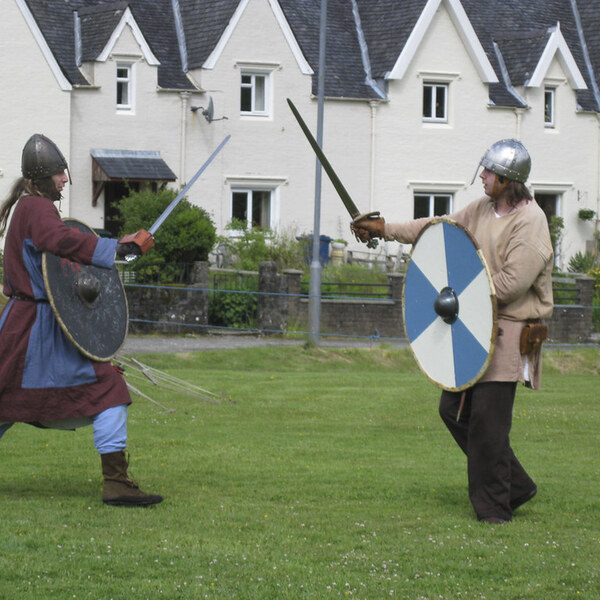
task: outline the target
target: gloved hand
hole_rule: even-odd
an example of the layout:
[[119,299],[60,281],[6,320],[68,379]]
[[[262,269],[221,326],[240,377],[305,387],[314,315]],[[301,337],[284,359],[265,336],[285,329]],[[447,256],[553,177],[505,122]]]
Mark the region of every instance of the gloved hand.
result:
[[138,256],[144,254],[154,246],[154,241],[152,236],[147,230],[140,230],[133,234],[129,234],[120,239],[117,245],[116,254],[120,257],[133,256],[131,255]]
[[379,216],[378,212],[373,213],[368,213],[364,215],[358,215],[350,225],[351,231],[359,241],[366,243],[377,238],[384,238],[384,231],[385,221],[383,217]]
[[141,247],[135,243],[131,242],[127,243],[123,243],[119,242],[116,248],[116,255],[120,258],[124,258],[128,256],[140,256],[142,253]]

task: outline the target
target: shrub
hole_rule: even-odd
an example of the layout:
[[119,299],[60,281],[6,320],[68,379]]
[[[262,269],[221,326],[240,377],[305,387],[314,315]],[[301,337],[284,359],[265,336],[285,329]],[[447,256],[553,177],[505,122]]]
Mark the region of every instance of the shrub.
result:
[[596,266],[588,271],[588,275],[594,278],[595,282],[594,289],[593,306],[594,308],[592,312],[593,332],[600,332],[600,266]]
[[219,236],[218,243],[225,248],[235,269],[257,271],[261,262],[268,261],[274,261],[279,271],[291,268],[302,269],[306,267],[304,256],[304,245],[295,239],[294,233],[288,232],[280,233],[258,228],[247,228],[245,223],[234,221],[226,229],[243,232],[238,236]]
[[564,219],[559,216],[554,215],[550,217],[549,224],[550,235],[553,248],[555,249],[561,240],[564,228]]
[[592,269],[596,263],[596,259],[593,253],[589,252],[583,253],[579,251],[570,258],[568,268],[568,272],[581,273],[586,273]]
[[[188,263],[207,260],[216,242],[216,232],[214,224],[204,209],[190,204],[186,199],[182,199],[154,235],[155,246],[132,264],[134,270],[142,270],[150,265],[165,263]],[[129,196],[122,199],[119,206],[120,219],[122,223],[122,233],[131,233],[141,229],[148,229],[176,197],[176,192],[166,188],[154,193],[148,189],[137,192],[131,192]]]
[[258,311],[258,297],[255,293],[258,289],[258,276],[240,276],[235,273],[212,273],[211,289],[213,290],[210,297],[208,317],[210,325],[237,328],[256,326]]
[[[359,295],[367,295],[375,293],[380,293],[384,295],[387,291],[388,279],[386,273],[380,271],[375,269],[370,269],[363,266],[344,263],[337,265],[329,264],[324,267],[321,274],[322,286],[321,291],[322,295],[342,295],[346,294]],[[306,273],[302,279],[303,283],[307,283],[309,279],[309,273]],[[381,288],[372,288],[373,284],[381,285]],[[356,284],[368,284],[363,287]],[[328,284],[337,284],[339,285],[326,285]],[[345,286],[340,284],[351,284]]]

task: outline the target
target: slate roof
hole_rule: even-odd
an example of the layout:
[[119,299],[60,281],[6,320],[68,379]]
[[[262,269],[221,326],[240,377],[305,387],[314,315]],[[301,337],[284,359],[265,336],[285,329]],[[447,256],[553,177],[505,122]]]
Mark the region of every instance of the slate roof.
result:
[[[540,0],[525,2],[518,0],[461,0],[464,7],[493,67],[500,78],[500,66],[492,44],[497,41],[514,86],[522,85],[533,72],[543,50],[544,32],[560,24],[560,29],[570,49],[587,84],[592,86],[581,50],[581,46],[572,8],[571,0]],[[490,86],[490,99],[495,105],[519,106],[519,102],[508,93],[504,85]],[[579,91],[577,95],[580,105],[587,110],[600,110],[600,106],[595,103],[588,92]],[[579,0],[580,4],[587,3],[596,5],[596,11],[600,6],[599,0]],[[596,65],[600,66],[600,54],[596,54]]]
[[[193,89],[183,69],[200,68],[213,51],[239,4],[238,0],[143,0],[26,0],[28,5],[66,77],[75,85],[88,84],[76,65],[73,11],[80,11],[83,60],[93,59],[106,44],[125,7],[129,7],[152,51],[161,63],[158,70],[159,86],[168,89]],[[549,38],[549,30],[560,24],[560,29],[589,89],[577,91],[577,101],[583,110],[600,111],[598,76],[600,72],[600,0],[460,0],[500,83],[489,85],[490,103],[501,106],[523,106],[523,102],[510,90],[509,83],[516,87],[524,84],[533,71]],[[325,95],[329,97],[371,99],[380,97],[373,84],[367,81],[368,71],[385,92],[384,77],[393,67],[428,0],[328,0]],[[279,4],[306,59],[314,70],[313,93],[317,93],[319,53],[320,0],[279,0]],[[178,4],[181,13],[183,49],[177,36],[175,8]],[[508,80],[504,79],[497,50],[506,65]],[[353,10],[355,4],[358,10],[359,22]],[[367,43],[361,47],[361,35]]]
[[82,52],[81,57],[83,61],[92,61],[96,59],[105,47],[112,33],[120,21],[125,11],[128,6],[128,2],[115,2],[110,5],[104,3],[98,6],[82,7],[77,11],[80,21],[82,45]]
[[[375,99],[380,96],[365,82],[366,76],[356,24],[352,11],[352,3],[348,0],[328,0],[327,21],[327,37],[324,94],[328,97]],[[320,19],[320,0],[278,0],[283,12],[300,46],[305,57],[315,72],[313,79],[313,92],[316,96],[318,89]]]
[[170,0],[63,0],[59,1],[41,0],[26,0],[27,4],[64,74],[73,85],[90,85],[79,70],[76,63],[74,12],[78,11],[81,21],[82,43],[82,60],[94,59],[104,47],[127,6],[129,6],[137,23],[153,53],[160,62],[158,69],[158,85],[165,89],[175,89],[188,90],[194,88],[183,72],[172,7]]
[[118,180],[126,179],[130,181],[140,180],[145,181],[155,180],[164,181],[176,181],[176,176],[161,157],[159,152],[153,151],[137,151],[93,149],[91,155],[109,179]]
[[187,49],[188,65],[190,69],[201,67],[215,47],[239,5],[240,0],[198,1],[180,0],[180,9],[185,32],[185,41]]

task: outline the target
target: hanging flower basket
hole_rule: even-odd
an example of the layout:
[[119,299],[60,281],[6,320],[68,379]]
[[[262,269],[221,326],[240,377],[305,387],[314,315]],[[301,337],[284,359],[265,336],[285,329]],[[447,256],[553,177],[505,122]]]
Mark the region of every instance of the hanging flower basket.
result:
[[594,210],[590,209],[580,209],[578,212],[578,218],[583,221],[588,221],[592,220],[595,216],[596,214]]

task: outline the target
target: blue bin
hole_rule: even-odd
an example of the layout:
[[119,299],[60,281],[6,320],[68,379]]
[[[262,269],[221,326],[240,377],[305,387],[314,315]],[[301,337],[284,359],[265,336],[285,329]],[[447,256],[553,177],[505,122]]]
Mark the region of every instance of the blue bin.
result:
[[[329,252],[330,244],[333,238],[325,235],[320,235],[319,260],[320,264],[323,266],[327,265],[329,261]],[[307,235],[305,236],[300,236],[296,238],[298,241],[302,241],[306,244],[305,248],[306,264],[311,264],[313,257],[312,249],[313,245],[313,235]]]

